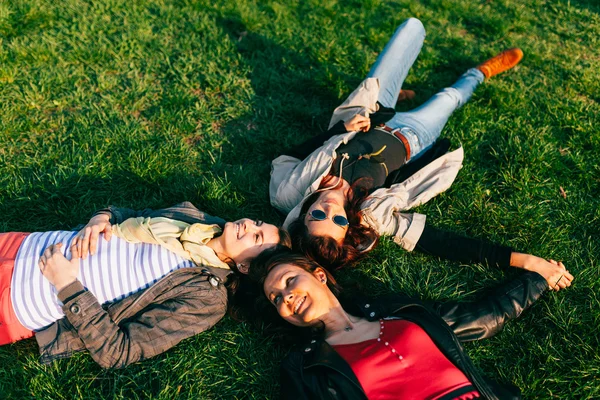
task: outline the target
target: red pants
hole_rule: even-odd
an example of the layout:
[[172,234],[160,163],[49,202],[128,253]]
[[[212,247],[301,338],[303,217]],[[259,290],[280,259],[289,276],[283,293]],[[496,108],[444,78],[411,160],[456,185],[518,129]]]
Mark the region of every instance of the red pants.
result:
[[19,248],[28,233],[21,233],[11,232],[9,233],[0,233],[0,345],[3,345],[15,342],[19,340],[32,337],[34,332],[24,327],[18,320],[14,312],[11,297],[11,283],[15,259]]

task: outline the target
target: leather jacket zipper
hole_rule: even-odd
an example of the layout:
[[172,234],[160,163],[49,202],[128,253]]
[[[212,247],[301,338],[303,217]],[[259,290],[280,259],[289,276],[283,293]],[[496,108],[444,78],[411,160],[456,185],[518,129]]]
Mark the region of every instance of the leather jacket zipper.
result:
[[[478,372],[474,368],[471,361],[466,356],[458,339],[450,327],[446,323],[439,324],[449,335],[451,337],[455,347],[458,351],[459,356],[465,367],[464,371],[473,384],[484,398],[491,400],[498,399],[496,395],[489,390],[487,383],[485,383]],[[435,318],[439,316],[434,315],[424,307],[420,307],[430,315],[431,315]]]

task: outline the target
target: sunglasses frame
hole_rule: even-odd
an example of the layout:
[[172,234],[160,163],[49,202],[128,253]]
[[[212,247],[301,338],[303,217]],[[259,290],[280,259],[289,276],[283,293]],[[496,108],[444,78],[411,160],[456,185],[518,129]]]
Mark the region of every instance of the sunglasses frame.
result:
[[[347,218],[341,215],[340,215],[335,214],[331,219],[336,225],[345,228],[349,226],[349,222]],[[323,221],[329,219],[325,213],[325,212],[321,210],[317,209],[313,210],[309,213],[311,217],[318,221]],[[345,221],[345,224],[341,224],[338,222],[336,222],[336,218],[340,217]],[[318,216],[314,215],[315,212],[320,213],[322,213]]]

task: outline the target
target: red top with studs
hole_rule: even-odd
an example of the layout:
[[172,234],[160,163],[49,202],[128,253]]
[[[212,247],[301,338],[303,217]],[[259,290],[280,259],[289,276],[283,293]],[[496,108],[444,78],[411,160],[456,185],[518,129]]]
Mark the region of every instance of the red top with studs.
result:
[[[352,344],[336,345],[332,347],[349,363],[369,399],[439,399],[471,384],[465,375],[447,359],[423,329],[416,324],[405,320],[380,320],[379,338]],[[480,394],[476,391],[470,391],[450,398],[464,400],[478,398]]]

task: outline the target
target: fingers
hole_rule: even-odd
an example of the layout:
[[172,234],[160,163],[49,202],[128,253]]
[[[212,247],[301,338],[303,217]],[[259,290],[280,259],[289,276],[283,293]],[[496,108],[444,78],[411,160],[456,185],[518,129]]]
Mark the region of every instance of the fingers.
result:
[[566,287],[570,286],[570,281],[569,281],[563,276],[559,276],[559,277],[555,285],[555,290],[565,289]]
[[569,281],[570,283],[574,278],[574,276],[567,270],[565,270],[565,275],[564,275]]
[[370,125],[371,127],[370,120],[371,119],[367,119],[365,126],[361,129],[362,131],[366,132],[370,130]]
[[47,265],[48,261],[52,256],[58,252],[61,253],[62,243],[57,243],[59,244],[53,244],[48,246],[44,251],[40,257],[38,264],[40,270],[44,271]]
[[70,251],[71,249],[71,254],[72,258],[70,259],[76,259],[80,258],[80,254],[79,249],[76,243],[73,243],[71,246]]
[[79,250],[80,253],[82,258],[84,259],[87,257],[89,250],[90,236],[92,232],[92,231],[91,227],[86,227],[85,230],[83,238],[80,242],[81,242],[78,250]]
[[347,131],[368,131],[370,128],[370,118],[359,114],[358,114],[353,117],[348,122],[344,123]]
[[568,271],[562,262],[558,262],[554,260],[547,260],[552,264],[560,268],[559,269],[556,274],[553,275],[552,279],[556,279],[555,283],[551,288],[552,290],[557,291],[564,289],[571,286],[572,281],[574,278],[572,274]]
[[99,237],[99,231],[96,229],[91,229],[91,234],[89,237],[89,254],[91,255],[95,254]]
[[112,236],[112,226],[108,223],[107,223],[104,230],[104,239],[109,242]]

